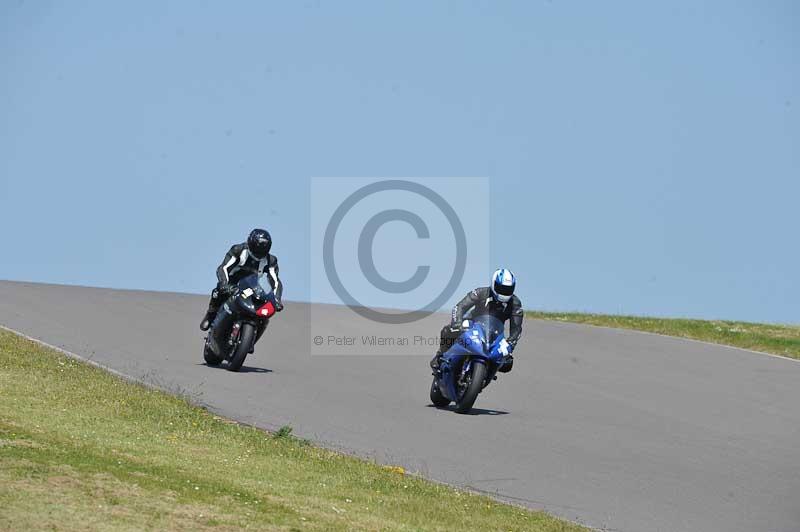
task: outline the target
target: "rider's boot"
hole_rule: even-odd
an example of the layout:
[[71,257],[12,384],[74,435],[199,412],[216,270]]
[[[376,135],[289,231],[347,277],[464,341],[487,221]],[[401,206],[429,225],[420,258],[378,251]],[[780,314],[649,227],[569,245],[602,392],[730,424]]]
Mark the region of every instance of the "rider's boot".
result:
[[214,319],[216,314],[216,311],[209,309],[206,313],[202,321],[201,322],[200,327],[201,331],[207,331],[210,327],[210,326]]
[[207,331],[213,322],[222,303],[222,299],[219,286],[212,291],[212,292],[207,311],[200,325],[200,329],[203,331]]
[[440,362],[442,355],[441,350],[438,350],[430,362],[430,366],[434,373],[434,375],[438,375],[440,371]]

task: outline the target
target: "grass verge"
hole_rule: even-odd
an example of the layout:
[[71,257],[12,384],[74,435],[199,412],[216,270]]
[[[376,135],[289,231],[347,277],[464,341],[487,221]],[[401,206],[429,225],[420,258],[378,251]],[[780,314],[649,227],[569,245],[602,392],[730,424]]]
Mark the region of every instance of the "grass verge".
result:
[[732,321],[719,321],[680,319],[669,319],[629,316],[620,316],[582,313],[530,312],[525,315],[530,318],[570,322],[637,330],[716,343],[784,356],[789,358],[800,359],[800,326],[766,324]]
[[293,437],[287,427],[273,434],[224,420],[179,398],[119,379],[97,368],[69,358],[0,329],[0,530],[243,530],[511,530],[576,532],[583,529],[540,512],[532,512],[404,474],[399,468],[388,468],[319,448]]

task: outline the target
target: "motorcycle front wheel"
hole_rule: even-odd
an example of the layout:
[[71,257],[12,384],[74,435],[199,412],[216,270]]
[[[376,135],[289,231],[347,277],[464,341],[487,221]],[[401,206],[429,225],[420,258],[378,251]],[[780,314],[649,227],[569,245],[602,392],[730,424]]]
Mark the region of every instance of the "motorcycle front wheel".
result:
[[482,389],[487,370],[485,363],[481,360],[473,358],[472,363],[470,379],[464,391],[459,398],[455,405],[455,412],[463,414],[468,413],[471,409],[478,395]]
[[243,364],[254,342],[255,336],[255,329],[253,325],[249,323],[243,323],[239,334],[238,343],[226,368],[231,371],[239,371]]

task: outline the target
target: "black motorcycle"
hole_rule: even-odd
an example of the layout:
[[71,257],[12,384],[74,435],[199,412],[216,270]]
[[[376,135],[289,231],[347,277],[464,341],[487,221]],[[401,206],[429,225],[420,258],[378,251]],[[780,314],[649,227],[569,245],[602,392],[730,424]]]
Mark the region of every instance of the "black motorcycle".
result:
[[269,320],[276,313],[276,300],[267,275],[254,273],[245,277],[238,282],[235,289],[219,310],[208,332],[205,343],[203,356],[208,365],[217,366],[227,361],[226,368],[231,371],[239,371],[249,353],[253,352],[255,344],[264,332]]

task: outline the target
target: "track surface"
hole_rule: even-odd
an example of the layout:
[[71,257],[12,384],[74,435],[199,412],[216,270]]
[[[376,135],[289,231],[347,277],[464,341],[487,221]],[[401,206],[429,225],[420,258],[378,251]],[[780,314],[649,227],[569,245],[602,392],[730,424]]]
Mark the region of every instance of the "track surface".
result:
[[[202,334],[196,327],[208,300],[192,295],[0,282],[0,324],[164,388],[183,391],[223,415],[270,429],[289,423],[298,434],[329,446],[407,468],[434,479],[476,489],[598,528],[629,532],[666,531],[799,531],[800,519],[800,363],[724,347],[631,332],[528,319],[514,372],[493,384],[478,397],[476,415],[464,416],[428,406],[428,351],[418,357],[310,356],[310,305],[292,303],[273,322],[241,374],[202,366]],[[330,319],[347,333],[349,310],[334,306],[316,306],[313,319]],[[419,322],[420,335],[437,334],[442,317]]]

